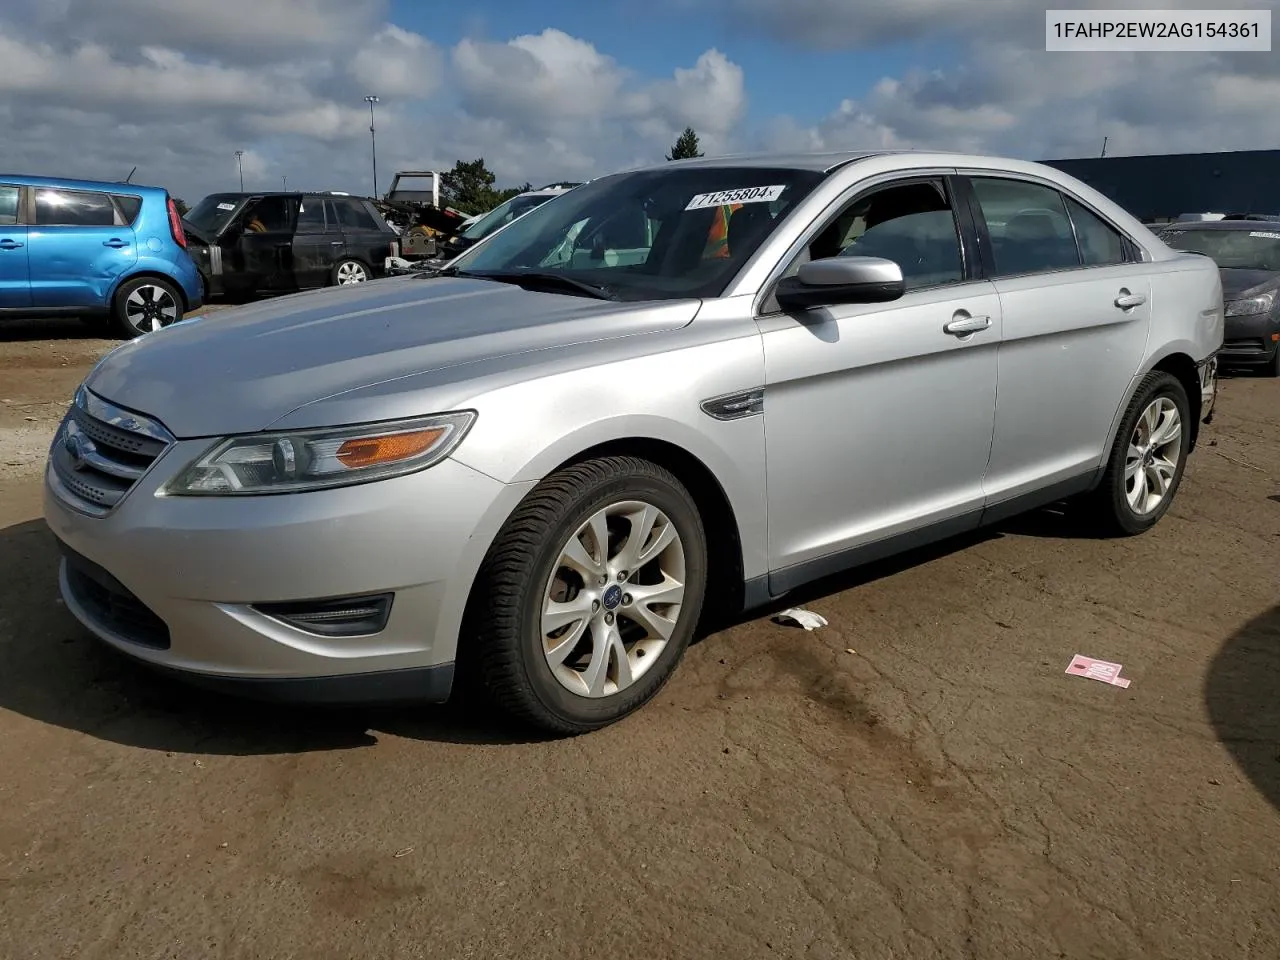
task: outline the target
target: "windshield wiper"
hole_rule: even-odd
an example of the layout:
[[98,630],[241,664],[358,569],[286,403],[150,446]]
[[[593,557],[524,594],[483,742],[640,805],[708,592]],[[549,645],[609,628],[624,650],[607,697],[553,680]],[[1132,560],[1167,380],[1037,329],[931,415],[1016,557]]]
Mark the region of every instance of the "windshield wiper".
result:
[[478,278],[514,284],[526,289],[550,289],[580,294],[603,300],[614,300],[618,298],[605,287],[580,280],[560,273],[528,271],[499,271],[469,272],[457,271],[452,275]]

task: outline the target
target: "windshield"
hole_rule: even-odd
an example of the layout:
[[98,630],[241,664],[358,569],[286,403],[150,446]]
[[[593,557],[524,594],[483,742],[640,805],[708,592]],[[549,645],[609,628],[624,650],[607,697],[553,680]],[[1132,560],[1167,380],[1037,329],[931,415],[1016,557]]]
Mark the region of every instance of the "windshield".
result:
[[617,299],[642,300],[718,296],[778,223],[826,177],[822,172],[760,167],[694,167],[636,171],[597,179],[560,196],[557,202],[537,209],[456,260],[454,271],[470,274],[529,272],[555,275],[600,287]]
[[244,198],[236,195],[215,195],[206,196],[182,218],[201,232],[212,238],[223,229]]
[[463,237],[474,242],[482,239],[506,224],[519,217],[552,198],[550,194],[539,196],[520,196],[512,198],[480,217],[459,234]]
[[1280,271],[1280,228],[1272,230],[1172,229],[1164,232],[1161,237],[1167,245],[1175,249],[1203,254],[1213,259],[1220,267],[1272,271]]

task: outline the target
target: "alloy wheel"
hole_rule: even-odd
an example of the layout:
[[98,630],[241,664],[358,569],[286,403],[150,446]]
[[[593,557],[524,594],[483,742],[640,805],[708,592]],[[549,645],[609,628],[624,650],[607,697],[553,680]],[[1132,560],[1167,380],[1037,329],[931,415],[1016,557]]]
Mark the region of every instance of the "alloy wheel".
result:
[[602,698],[621,692],[639,680],[659,658],[678,624],[685,592],[686,556],[680,537],[672,521],[658,508],[640,500],[625,500],[595,511],[562,547],[544,592],[540,625],[543,652],[553,675],[566,690],[583,697]]
[[177,321],[181,312],[179,305],[171,292],[157,285],[146,284],[139,286],[131,292],[125,300],[124,310],[127,321],[133,328],[141,332],[156,331]]
[[1160,396],[1151,401],[1137,421],[1127,449],[1125,471],[1125,490],[1129,506],[1138,516],[1145,516],[1158,509],[1167,497],[1176,477],[1182,448],[1182,420],[1176,405],[1169,397]]
[[338,266],[337,273],[337,280],[340,285],[347,285],[365,282],[368,278],[366,269],[359,263],[351,261],[345,261]]

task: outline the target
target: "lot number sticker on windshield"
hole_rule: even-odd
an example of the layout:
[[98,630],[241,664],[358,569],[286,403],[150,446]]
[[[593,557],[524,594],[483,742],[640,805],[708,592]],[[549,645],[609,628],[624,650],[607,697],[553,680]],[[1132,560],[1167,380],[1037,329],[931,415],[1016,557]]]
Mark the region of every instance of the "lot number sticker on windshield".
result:
[[1250,232],[1249,237],[1256,238],[1275,239],[1280,240],[1280,232]]
[[217,209],[222,210],[230,210],[234,209],[235,204],[231,203],[227,203],[223,202],[217,204]]
[[720,191],[696,195],[689,202],[685,209],[692,210],[725,205],[772,202],[778,199],[785,190],[785,185],[771,185]]

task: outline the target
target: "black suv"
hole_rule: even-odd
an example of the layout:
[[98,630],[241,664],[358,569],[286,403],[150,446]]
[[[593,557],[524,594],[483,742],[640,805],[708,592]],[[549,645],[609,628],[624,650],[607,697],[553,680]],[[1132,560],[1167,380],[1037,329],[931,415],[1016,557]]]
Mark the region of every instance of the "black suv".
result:
[[385,260],[398,236],[368,199],[338,193],[221,193],[207,196],[184,216],[183,223],[189,241],[188,249],[203,275],[208,294],[238,297],[260,293],[284,293],[330,285],[358,283],[383,275]]

